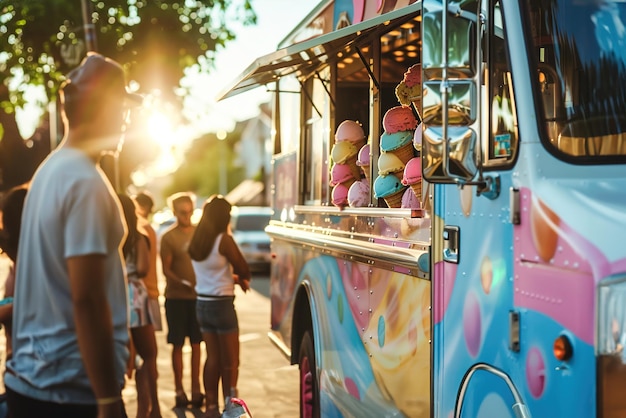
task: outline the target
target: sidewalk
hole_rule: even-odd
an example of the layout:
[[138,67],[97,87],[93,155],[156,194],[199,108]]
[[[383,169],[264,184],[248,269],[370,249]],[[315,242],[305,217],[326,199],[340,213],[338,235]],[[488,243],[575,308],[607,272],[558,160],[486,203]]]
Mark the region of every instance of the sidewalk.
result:
[[[247,403],[254,418],[295,417],[299,416],[299,386],[297,365],[292,366],[279,350],[272,345],[267,337],[270,321],[270,300],[254,290],[244,294],[237,286],[235,304],[239,318],[241,349],[240,353],[239,396]],[[175,394],[170,355],[172,348],[165,342],[167,330],[157,332],[159,378],[158,384],[160,403],[163,418],[185,417],[201,417],[200,411],[189,409],[174,409]],[[129,418],[136,418],[136,394],[134,381],[129,381],[123,393]],[[190,352],[187,344],[184,356],[185,371],[184,380],[185,389],[190,397],[190,381],[189,374]],[[166,323],[162,307],[163,323],[166,329]],[[205,353],[203,344],[203,353],[202,366]],[[256,280],[270,280],[264,278]]]
[[[239,396],[247,403],[254,418],[299,417],[299,378],[297,365],[292,366],[279,350],[272,345],[267,337],[270,321],[270,300],[257,291],[252,290],[245,294],[237,286],[235,304],[239,318],[241,349],[240,353]],[[171,363],[171,348],[166,342],[167,329],[162,299],[161,302],[164,330],[157,333],[159,379],[158,384],[160,404],[163,418],[201,417],[201,411],[188,409],[174,409],[175,394]],[[136,418],[136,393],[134,379],[128,381],[123,394],[129,418]],[[185,389],[190,397],[190,380],[189,375],[190,349],[186,344],[184,354],[185,373],[184,378]],[[5,392],[1,374],[4,370],[5,339],[4,330],[0,330],[0,358],[2,363],[0,367],[0,392]],[[6,276],[8,265],[6,258],[0,254],[0,290]],[[205,358],[204,344],[202,345],[202,366]],[[253,280],[270,280],[263,277]]]

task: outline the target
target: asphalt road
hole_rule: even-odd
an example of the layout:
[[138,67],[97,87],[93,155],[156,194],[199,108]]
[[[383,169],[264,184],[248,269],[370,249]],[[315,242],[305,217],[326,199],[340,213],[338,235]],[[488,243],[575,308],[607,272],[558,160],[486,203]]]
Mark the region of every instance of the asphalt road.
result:
[[[269,280],[265,273],[255,273],[253,277],[251,291],[245,294],[237,287],[235,303],[240,325],[241,359],[239,383],[239,396],[247,403],[253,418],[287,418],[299,416],[298,373],[297,366],[292,366],[279,350],[272,345],[267,336],[270,324]],[[162,418],[201,417],[201,410],[174,408],[175,391],[170,358],[171,348],[166,342],[166,331],[157,332],[159,378],[158,387]],[[129,380],[123,392],[124,398],[129,418],[136,418],[136,392],[133,380]],[[185,349],[184,354],[185,373],[184,378],[185,389],[190,397],[189,363],[191,350]],[[7,268],[6,257],[0,254],[0,295]],[[0,356],[1,362],[0,371],[4,372],[4,363],[5,343],[4,332],[0,330]],[[0,373],[0,392],[4,391]],[[164,327],[165,323],[163,304],[161,302]]]
[[[253,418],[287,418],[299,416],[298,371],[297,366],[292,366],[279,350],[270,342],[267,336],[270,322],[270,301],[265,295],[269,294],[269,278],[257,274],[253,276],[251,291],[245,294],[237,288],[235,303],[239,319],[241,350],[240,355],[239,396],[247,403]],[[170,358],[170,349],[165,340],[166,332],[157,332],[157,342],[159,347],[158,362],[159,377],[158,384],[162,418],[181,417],[201,417],[200,410],[173,408],[175,395]],[[123,393],[129,417],[134,418],[136,409],[136,394],[133,380],[129,382]],[[190,385],[188,370],[190,351],[185,349],[184,356],[185,372],[184,383],[189,397]]]

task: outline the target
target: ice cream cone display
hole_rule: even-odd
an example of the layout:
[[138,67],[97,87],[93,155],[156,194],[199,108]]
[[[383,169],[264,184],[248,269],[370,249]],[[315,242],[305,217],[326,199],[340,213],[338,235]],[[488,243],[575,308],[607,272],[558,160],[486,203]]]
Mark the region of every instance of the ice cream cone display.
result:
[[403,193],[407,189],[395,175],[388,175],[384,176],[378,175],[374,183],[374,194],[376,198],[383,198],[387,204],[388,207],[393,208],[400,208],[401,206]]
[[402,184],[410,187],[417,199],[422,200],[422,172],[421,157],[415,157],[408,162],[405,167],[403,176],[402,180]]
[[390,153],[395,154],[405,165],[414,155],[415,151],[412,142],[414,131],[403,131],[399,132],[393,133],[384,132],[381,137],[380,142],[380,149],[382,153]]
[[353,144],[349,142],[336,142],[332,148],[331,152],[331,156],[334,163],[341,164],[347,164],[349,160],[353,160],[355,164],[359,149]]
[[410,185],[410,187],[415,197],[421,202],[422,200],[422,183],[421,178],[419,181]]
[[362,171],[361,167],[358,166],[357,161],[357,155],[355,155],[347,160],[345,164],[349,167],[355,180],[360,180],[362,177]]
[[370,202],[370,188],[369,181],[362,180],[354,182],[350,187],[349,186],[347,199],[350,207],[367,207]]
[[368,183],[370,182],[370,144],[365,144],[359,151],[356,164],[360,167]]
[[395,106],[388,110],[383,117],[383,127],[385,132],[389,133],[393,133],[405,131],[412,131],[416,129],[418,122],[411,108],[404,106]]
[[348,205],[347,195],[348,197],[348,189],[345,185],[340,183],[335,186],[332,191],[332,204],[336,206],[342,208]]
[[411,189],[407,188],[404,192],[402,197],[401,208],[420,209],[421,207],[421,199],[417,197]]
[[395,175],[400,180],[402,180],[405,164],[401,161],[399,157],[394,154],[390,153],[381,153],[381,154],[378,160],[378,174],[382,176],[389,175]]
[[341,183],[349,183],[348,186],[352,184],[356,180],[360,179],[360,175],[358,172],[356,177],[355,174],[350,166],[346,164],[339,164],[335,163],[331,170],[331,178],[330,185],[333,187]]
[[358,150],[368,141],[362,127],[357,121],[345,120],[338,127],[335,134],[335,142],[349,142],[356,146]]
[[422,124],[420,123],[417,127],[414,132],[413,141],[413,145],[414,149],[420,153],[421,153],[422,145],[422,138],[423,134],[422,129]]
[[364,175],[364,177],[369,184],[371,181],[371,176],[370,167],[369,165],[367,166],[362,166],[361,168]]
[[352,184],[356,182],[357,180],[353,179],[355,178],[351,178],[341,183],[338,183],[344,185],[345,187],[349,189],[352,185]]
[[401,208],[402,206],[402,199],[404,192],[405,191],[401,191],[388,196],[384,198],[384,199],[386,203],[389,208]]
[[413,101],[419,100],[422,96],[422,89],[421,64],[415,64],[408,69],[404,74],[403,80],[398,85],[395,90],[395,93],[398,100],[403,106],[410,106]]
[[395,154],[402,162],[406,163],[411,159],[415,157],[415,150],[411,142],[408,143],[395,150],[388,152]]

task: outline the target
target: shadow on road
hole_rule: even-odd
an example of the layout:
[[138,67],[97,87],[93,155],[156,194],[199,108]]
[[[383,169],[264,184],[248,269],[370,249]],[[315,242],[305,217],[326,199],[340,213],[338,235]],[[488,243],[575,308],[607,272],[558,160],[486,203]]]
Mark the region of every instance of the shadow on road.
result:
[[200,418],[204,415],[201,409],[195,408],[185,409],[187,408],[172,408],[172,410],[177,418],[187,418],[190,416],[196,418]]

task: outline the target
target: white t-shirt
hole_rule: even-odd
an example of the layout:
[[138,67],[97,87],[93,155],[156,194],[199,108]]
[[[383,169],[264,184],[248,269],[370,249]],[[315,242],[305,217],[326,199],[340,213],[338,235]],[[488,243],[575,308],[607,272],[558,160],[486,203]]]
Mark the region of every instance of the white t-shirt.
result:
[[128,342],[128,295],[120,245],[125,233],[117,198],[104,174],[87,156],[77,149],[62,147],[50,155],[35,173],[25,203],[19,247],[15,288],[13,320],[13,356],[6,366],[10,372],[5,375],[5,384],[16,392],[40,400],[61,403],[96,403],[78,347],[66,260],[70,257],[91,254],[106,254],[107,298],[111,308],[114,331],[116,370],[121,386],[124,381],[124,373],[128,352],[126,346]]
[[212,249],[207,258],[201,261],[192,260],[192,263],[196,278],[196,285],[195,289],[200,299],[202,295],[213,296],[234,296],[234,290],[233,272],[232,267],[226,257],[219,253],[219,248],[223,234],[219,234],[216,239]]

